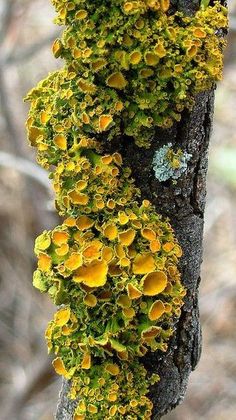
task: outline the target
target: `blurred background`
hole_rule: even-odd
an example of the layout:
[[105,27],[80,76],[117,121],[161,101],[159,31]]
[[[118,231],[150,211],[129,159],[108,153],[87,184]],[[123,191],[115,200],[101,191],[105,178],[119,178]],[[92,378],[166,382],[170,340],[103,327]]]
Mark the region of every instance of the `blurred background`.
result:
[[[54,375],[43,338],[45,328],[55,309],[47,297],[34,290],[32,284],[32,272],[35,266],[33,247],[35,237],[45,229],[52,228],[58,223],[57,216],[53,209],[53,201],[47,176],[36,164],[33,150],[28,147],[24,125],[29,106],[21,101],[29,89],[62,63],[52,57],[50,47],[59,30],[52,22],[54,12],[48,0],[0,0],[0,233],[0,420],[53,420],[61,380]],[[211,141],[205,231],[204,255],[200,301],[203,332],[203,353],[197,371],[192,374],[184,403],[164,420],[232,420],[236,418],[236,364],[235,355],[236,333],[235,325],[236,315],[236,147],[236,0],[229,0],[231,26],[225,58],[224,80],[217,89],[214,129]]]

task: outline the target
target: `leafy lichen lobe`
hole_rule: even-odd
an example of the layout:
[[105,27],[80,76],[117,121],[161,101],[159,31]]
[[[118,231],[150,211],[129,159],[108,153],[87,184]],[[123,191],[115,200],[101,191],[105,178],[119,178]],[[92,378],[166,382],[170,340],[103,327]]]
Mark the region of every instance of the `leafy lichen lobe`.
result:
[[159,182],[163,182],[171,179],[176,180],[182,176],[186,172],[188,163],[192,156],[191,154],[184,152],[180,149],[174,151],[171,143],[169,143],[162,147],[157,151],[155,152],[153,160],[153,168],[156,178]]

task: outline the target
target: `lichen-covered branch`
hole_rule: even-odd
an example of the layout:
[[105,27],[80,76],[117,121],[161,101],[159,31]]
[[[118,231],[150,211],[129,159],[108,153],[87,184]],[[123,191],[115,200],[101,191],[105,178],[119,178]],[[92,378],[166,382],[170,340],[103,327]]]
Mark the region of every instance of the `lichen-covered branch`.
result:
[[[132,167],[135,174],[137,183],[145,194],[148,188],[158,210],[169,217],[183,250],[183,256],[180,263],[181,267],[182,280],[188,291],[184,307],[174,336],[171,340],[167,353],[163,355],[159,353],[153,354],[149,353],[144,364],[151,371],[157,371],[162,379],[152,390],[151,397],[154,403],[153,420],[159,419],[164,414],[172,409],[183,400],[191,371],[195,369],[201,353],[201,331],[199,321],[198,296],[198,288],[200,280],[200,268],[202,260],[202,239],[204,219],[208,147],[212,121],[214,102],[214,93],[210,91],[198,96],[192,112],[184,115],[180,124],[163,135],[163,143],[167,144],[170,139],[177,149],[180,145],[183,151],[191,154],[192,158],[184,175],[174,183],[170,182],[160,183],[156,180],[152,167],[152,157],[158,145],[153,146],[152,153],[140,154],[136,151],[136,160]],[[132,158],[134,151],[131,147],[126,154],[128,160],[132,165]],[[140,172],[142,166],[145,170]]]
[[27,126],[30,144],[38,149],[38,162],[50,171],[56,198],[56,208],[64,219],[62,224],[51,231],[45,231],[36,240],[35,249],[39,264],[32,283],[42,292],[47,292],[59,308],[46,331],[48,350],[56,355],[53,365],[57,373],[66,379],[57,413],[57,419],[87,420],[92,419],[156,419],[177,404],[184,394],[189,374],[197,362],[200,342],[197,297],[197,287],[200,273],[207,151],[211,121],[211,91],[222,73],[223,30],[227,27],[226,9],[217,1],[210,5],[206,2],[188,4],[184,14],[183,3],[166,0],[107,0],[94,2],[53,0],[57,13],[57,22],[66,26],[64,34],[53,43],[53,54],[66,60],[64,68],[51,74],[27,95],[31,105]]

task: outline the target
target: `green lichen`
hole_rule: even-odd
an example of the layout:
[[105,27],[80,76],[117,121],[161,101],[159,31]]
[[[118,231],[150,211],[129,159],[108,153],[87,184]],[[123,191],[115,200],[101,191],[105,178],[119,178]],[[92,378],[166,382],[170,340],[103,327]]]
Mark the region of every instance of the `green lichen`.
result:
[[[169,222],[161,217],[147,199],[140,202],[140,190],[136,188],[129,168],[124,167],[120,153],[104,154],[105,142],[124,134],[128,141],[134,139],[137,145],[148,147],[157,127],[167,128],[180,119],[184,108],[192,109],[195,93],[211,88],[221,77],[223,40],[215,31],[227,26],[226,9],[217,2],[211,8],[204,4],[194,16],[188,17],[180,13],[171,13],[169,0],[107,0],[90,2],[83,0],[52,0],[58,14],[55,22],[66,26],[61,39],[57,39],[53,45],[54,56],[65,59],[65,66],[60,70],[52,73],[27,95],[31,105],[27,126],[29,142],[38,149],[38,162],[51,171],[50,176],[56,196],[56,209],[65,218],[62,224],[51,231],[45,231],[36,239],[35,252],[38,258],[38,266],[33,279],[34,286],[42,292],[46,292],[60,308],[55,314],[46,331],[47,348],[57,356],[52,363],[57,373],[72,381],[70,397],[80,399],[74,415],[74,420],[95,419],[151,419],[152,404],[147,396],[150,385],[159,380],[157,375],[149,376],[140,360],[148,351],[167,350],[169,337],[172,335],[181,310],[185,293],[177,266],[182,252]],[[164,176],[160,167],[160,154],[164,153],[170,175],[174,178],[185,170],[189,156],[165,146],[154,158],[154,167],[160,179]]]
[[172,147],[171,142],[161,148],[155,152],[153,160],[153,168],[156,178],[159,182],[163,182],[169,180],[169,179],[176,180],[182,176],[186,172],[187,168],[188,161],[191,159],[192,155],[182,151],[183,150],[179,149],[175,152]]
[[[225,41],[216,35],[216,29],[227,27],[227,19],[224,8],[217,1],[214,7],[199,10],[193,17],[186,17],[180,12],[173,14],[166,13],[157,1],[145,1],[127,2],[123,0],[86,2],[82,0],[73,2],[54,1],[58,15],[56,22],[67,26],[61,40],[56,40],[53,46],[54,56],[66,59],[66,66],[61,70],[51,75],[29,94],[29,98],[37,102],[38,117],[31,125],[38,127],[42,134],[42,143],[47,150],[41,150],[43,156],[54,155],[55,145],[53,141],[54,126],[63,124],[68,147],[73,143],[73,133],[78,138],[86,134],[100,136],[101,132],[106,131],[108,140],[121,133],[134,137],[137,144],[149,146],[155,127],[170,127],[175,120],[179,121],[183,109],[192,107],[195,93],[208,89],[222,76],[222,47]],[[110,124],[101,127],[99,120],[102,115],[109,116]],[[33,143],[37,138],[39,133],[32,130],[31,137]],[[40,118],[42,112],[46,112],[43,124]],[[59,149],[58,158],[61,154]]]

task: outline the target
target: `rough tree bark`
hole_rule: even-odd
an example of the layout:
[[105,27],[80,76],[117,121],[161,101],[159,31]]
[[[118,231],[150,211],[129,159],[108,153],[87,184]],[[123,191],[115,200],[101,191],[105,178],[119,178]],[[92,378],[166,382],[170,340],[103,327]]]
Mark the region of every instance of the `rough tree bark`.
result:
[[[182,120],[169,130],[157,130],[155,138],[149,150],[137,147],[130,139],[121,138],[111,144],[112,150],[120,151],[126,165],[132,168],[132,174],[144,197],[150,199],[155,205],[158,212],[169,218],[183,250],[180,267],[182,274],[182,280],[187,290],[187,294],[182,314],[176,327],[176,331],[170,342],[167,353],[149,353],[142,361],[149,372],[158,372],[161,378],[160,382],[151,389],[150,396],[154,404],[152,420],[158,420],[165,414],[174,408],[183,400],[186,390],[190,373],[196,368],[201,352],[201,329],[199,319],[198,294],[198,288],[200,280],[200,268],[202,260],[202,246],[205,202],[206,196],[206,180],[208,164],[208,149],[211,130],[214,105],[214,91],[208,91],[198,95],[192,112],[183,112]],[[171,142],[175,150],[179,147],[185,152],[192,155],[187,171],[179,178],[175,184],[171,181],[159,182],[155,177],[152,163],[154,154],[160,147]],[[56,415],[56,420],[71,420],[76,403],[68,399],[67,395],[70,385],[66,380],[63,383]],[[194,13],[199,7],[199,1],[181,0],[171,2],[177,8],[188,14]]]

